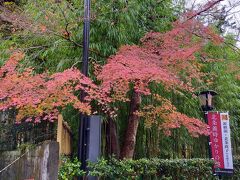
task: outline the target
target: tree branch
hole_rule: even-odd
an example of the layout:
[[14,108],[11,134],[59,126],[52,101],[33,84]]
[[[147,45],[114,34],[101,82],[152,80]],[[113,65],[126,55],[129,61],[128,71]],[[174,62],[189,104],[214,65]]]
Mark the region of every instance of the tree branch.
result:
[[203,9],[197,12],[187,19],[187,21],[190,20],[199,15],[206,11],[207,11],[220,2],[224,0],[218,0],[214,2],[213,2],[209,5]]

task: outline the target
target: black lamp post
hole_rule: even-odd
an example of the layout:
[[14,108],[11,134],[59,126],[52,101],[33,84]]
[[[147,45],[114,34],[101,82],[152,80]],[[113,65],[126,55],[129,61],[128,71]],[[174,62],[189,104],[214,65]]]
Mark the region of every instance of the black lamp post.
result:
[[[100,155],[101,151],[101,117],[96,115],[89,116],[82,114],[80,114],[79,126],[78,133],[79,131],[78,140],[78,159],[81,163],[81,169],[86,171],[87,169],[87,161],[96,162]],[[84,0],[84,17],[83,38],[83,54],[82,69],[82,73],[86,76],[88,76],[88,69],[89,51],[90,29],[90,10],[91,0]],[[84,91],[81,91],[80,98],[81,101],[84,101],[86,94]],[[96,177],[88,176],[87,179],[92,180],[94,180],[98,178]],[[83,177],[78,177],[78,179],[83,179]]]
[[[210,111],[214,109],[213,102],[214,102],[213,99],[214,96],[218,94],[216,92],[211,90],[206,90],[208,91],[203,91],[198,94],[198,95],[200,102],[202,110],[204,113],[204,117],[205,123],[209,124],[208,123],[207,112]],[[209,158],[212,158],[212,156],[210,144],[211,144],[210,138],[208,135],[208,146]]]
[[[86,170],[86,161],[89,148],[89,143],[88,139],[89,133],[88,128],[89,130],[89,117],[83,114],[81,114],[80,117],[78,133],[79,133],[78,142],[78,160],[81,161],[81,169]],[[84,18],[83,37],[83,54],[82,73],[86,76],[88,76],[88,68],[89,52],[89,48],[90,28],[90,0],[84,0]],[[80,98],[83,102],[86,95],[87,94],[83,91],[81,91]]]
[[[213,97],[217,95],[217,93],[215,91],[211,90],[205,90],[207,91],[203,91],[198,94],[198,95],[200,102],[202,110],[204,113],[204,117],[205,123],[209,124],[208,123],[207,112],[213,110],[214,108],[213,103],[214,105]],[[207,140],[208,142],[208,146],[207,144],[208,148],[209,157],[211,160],[212,156],[211,149],[211,145],[210,136],[209,135]],[[221,179],[221,176],[218,177]]]

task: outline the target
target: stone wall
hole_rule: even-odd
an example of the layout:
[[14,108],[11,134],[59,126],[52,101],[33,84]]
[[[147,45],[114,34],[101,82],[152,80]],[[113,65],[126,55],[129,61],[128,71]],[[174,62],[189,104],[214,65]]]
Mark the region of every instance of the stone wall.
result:
[[59,146],[57,142],[53,141],[46,141],[40,145],[30,150],[27,150],[25,154],[23,155],[19,150],[17,151],[12,151],[4,152],[0,153],[0,171],[9,164],[13,162],[15,160],[19,158],[19,160],[18,160],[5,170],[2,172],[0,172],[0,180],[30,180],[28,179],[35,180],[57,180],[58,167],[59,153]]

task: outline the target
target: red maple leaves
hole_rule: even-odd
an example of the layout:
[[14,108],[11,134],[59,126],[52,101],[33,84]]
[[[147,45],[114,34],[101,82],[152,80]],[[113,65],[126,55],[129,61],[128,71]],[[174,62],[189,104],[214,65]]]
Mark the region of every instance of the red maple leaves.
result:
[[[33,70],[29,68],[24,71],[25,72],[20,73],[16,70],[16,66],[23,56],[21,53],[14,53],[7,62],[1,69],[0,84],[3,85],[0,90],[0,110],[5,110],[11,108],[16,108],[18,111],[17,118],[17,122],[25,119],[28,121],[32,121],[31,116],[36,123],[41,119],[53,121],[57,118],[58,111],[59,107],[64,107],[69,104],[71,104],[77,109],[83,113],[91,114],[91,107],[89,103],[93,100],[95,100],[102,104],[108,99],[103,93],[99,92],[98,88],[90,79],[83,75],[82,75],[80,71],[74,68],[68,69],[63,72],[56,73],[52,75],[46,73],[40,74],[34,74]],[[80,101],[76,94],[80,90],[86,91],[87,95],[83,103]]]
[[198,119],[189,117],[186,115],[179,112],[177,112],[177,108],[168,100],[159,95],[155,94],[153,96],[154,104],[145,106],[141,111],[137,112],[137,115],[144,118],[145,120],[145,125],[148,127],[152,127],[150,126],[155,125],[160,129],[161,129],[165,132],[166,136],[171,134],[171,129],[179,128],[182,126],[186,127],[186,128],[192,136],[198,136],[199,134],[203,134],[207,135],[208,133],[208,128],[207,124],[204,123]]
[[[113,101],[128,101],[127,94],[132,84],[135,92],[144,95],[148,95],[152,94],[148,84],[153,83],[161,83],[168,89],[172,89],[174,90],[181,89],[189,91],[194,91],[191,83],[193,79],[200,81],[203,74],[201,71],[200,66],[195,57],[195,53],[200,52],[201,50],[208,41],[218,44],[222,42],[222,38],[213,32],[210,28],[205,26],[195,19],[188,19],[187,14],[179,20],[173,23],[173,28],[171,31],[164,33],[151,32],[146,34],[141,40],[142,44],[141,46],[124,46],[119,50],[117,54],[109,58],[108,63],[102,67],[102,70],[97,77],[102,81],[102,90],[110,95],[111,95]],[[147,113],[151,114],[149,121],[153,123],[155,117],[161,118],[163,120],[159,127],[169,133],[171,129],[179,127],[182,125],[186,127],[192,135],[203,134],[207,134],[207,127],[204,123],[197,119],[188,117],[185,115],[178,112],[176,108],[166,113],[163,113],[167,107],[166,103],[161,103],[163,104],[150,110],[149,108]],[[139,116],[143,113],[142,117],[147,118],[143,107],[143,112],[138,112]],[[164,102],[167,100],[163,98],[160,100]],[[186,75],[181,77],[181,73]],[[154,115],[150,113],[159,113]]]
[[176,84],[179,82],[177,78],[175,78],[173,74],[160,66],[159,67],[158,61],[160,61],[159,56],[155,55],[143,50],[141,47],[135,46],[123,46],[118,52],[118,53],[109,59],[107,64],[103,67],[101,73],[97,76],[102,82],[103,91],[108,91],[106,92],[114,91],[115,93],[113,98],[119,98],[119,95],[125,96],[129,89],[129,83],[133,83],[136,91],[146,95],[150,94],[150,89],[149,91],[148,84],[152,81],[160,82],[168,85]]
[[[30,68],[21,73],[17,71],[16,67],[19,61],[23,58],[23,54],[19,53],[13,54],[4,66],[0,70],[0,84],[4,85],[0,90],[0,110],[4,110],[10,108],[15,108],[18,110],[17,121],[25,120],[38,122],[42,119],[52,121],[56,119],[59,108],[71,104],[82,113],[91,114],[91,108],[90,103],[94,100],[101,104],[106,105],[112,102],[119,101],[128,101],[127,93],[133,85],[134,91],[143,95],[148,95],[152,94],[149,83],[161,83],[168,89],[181,89],[193,91],[191,84],[192,78],[201,79],[202,74],[199,64],[195,60],[195,53],[200,51],[206,42],[210,40],[216,43],[221,43],[222,39],[209,28],[203,25],[193,18],[189,19],[184,15],[182,18],[174,23],[171,31],[164,33],[149,32],[141,39],[142,45],[140,46],[133,45],[121,47],[117,54],[109,58],[107,64],[103,66],[98,73],[97,78],[101,83],[98,87],[90,79],[86,77],[78,70],[73,68],[51,75],[47,73],[37,74]],[[144,107],[142,111],[136,112],[139,116],[148,117],[147,114],[151,115],[152,119],[148,119],[149,122],[156,123],[157,118],[164,120],[159,124],[159,128],[164,129],[168,134],[170,129],[179,127],[182,125],[186,127],[192,135],[203,134],[207,134],[207,126],[199,120],[194,118],[190,118],[183,114],[179,113],[175,107],[167,100],[155,94],[160,102],[165,102],[158,106]],[[81,90],[86,92],[87,96],[83,102],[80,101],[77,93]],[[183,72],[186,74],[184,78],[179,74]]]

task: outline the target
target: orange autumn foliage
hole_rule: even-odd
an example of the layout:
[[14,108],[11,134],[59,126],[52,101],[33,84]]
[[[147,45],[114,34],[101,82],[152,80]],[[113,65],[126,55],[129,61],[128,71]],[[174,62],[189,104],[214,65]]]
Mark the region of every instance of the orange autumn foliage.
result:
[[[85,76],[77,69],[73,68],[60,72],[51,75],[47,73],[35,74],[33,69],[30,68],[26,69],[21,73],[17,71],[18,62],[23,58],[23,54],[18,52],[13,54],[3,67],[0,68],[0,84],[2,85],[0,91],[0,110],[5,110],[11,108],[17,109],[17,121],[19,122],[23,120],[39,122],[43,119],[53,121],[56,119],[59,109],[63,108],[70,104],[81,112],[87,114],[92,114],[91,102],[95,101],[104,108],[105,112],[109,112],[109,105],[117,101],[129,101],[127,94],[131,89],[132,85],[135,92],[145,96],[152,95],[150,87],[150,83],[160,83],[164,85],[167,90],[194,92],[191,82],[194,78],[200,81],[203,74],[200,70],[201,66],[196,60],[195,53],[200,52],[208,40],[218,44],[222,42],[222,38],[215,34],[210,28],[205,26],[195,19],[189,19],[189,14],[186,14],[177,21],[173,23],[173,30],[164,33],[152,32],[147,33],[141,40],[141,45],[128,45],[121,47],[117,53],[109,58],[107,64],[100,68],[97,72],[97,78],[102,84],[96,85],[89,78]],[[188,117],[180,112],[167,100],[158,95],[154,95],[157,100],[161,102],[160,104],[143,107],[142,111],[135,112],[140,116],[147,119],[146,126],[157,123],[158,118],[163,120],[157,126],[169,135],[171,129],[185,126],[192,135],[195,136],[208,133],[206,124],[197,119]],[[80,90],[86,92],[87,95],[84,101],[80,101],[77,94]],[[180,76],[183,71],[185,76]]]

